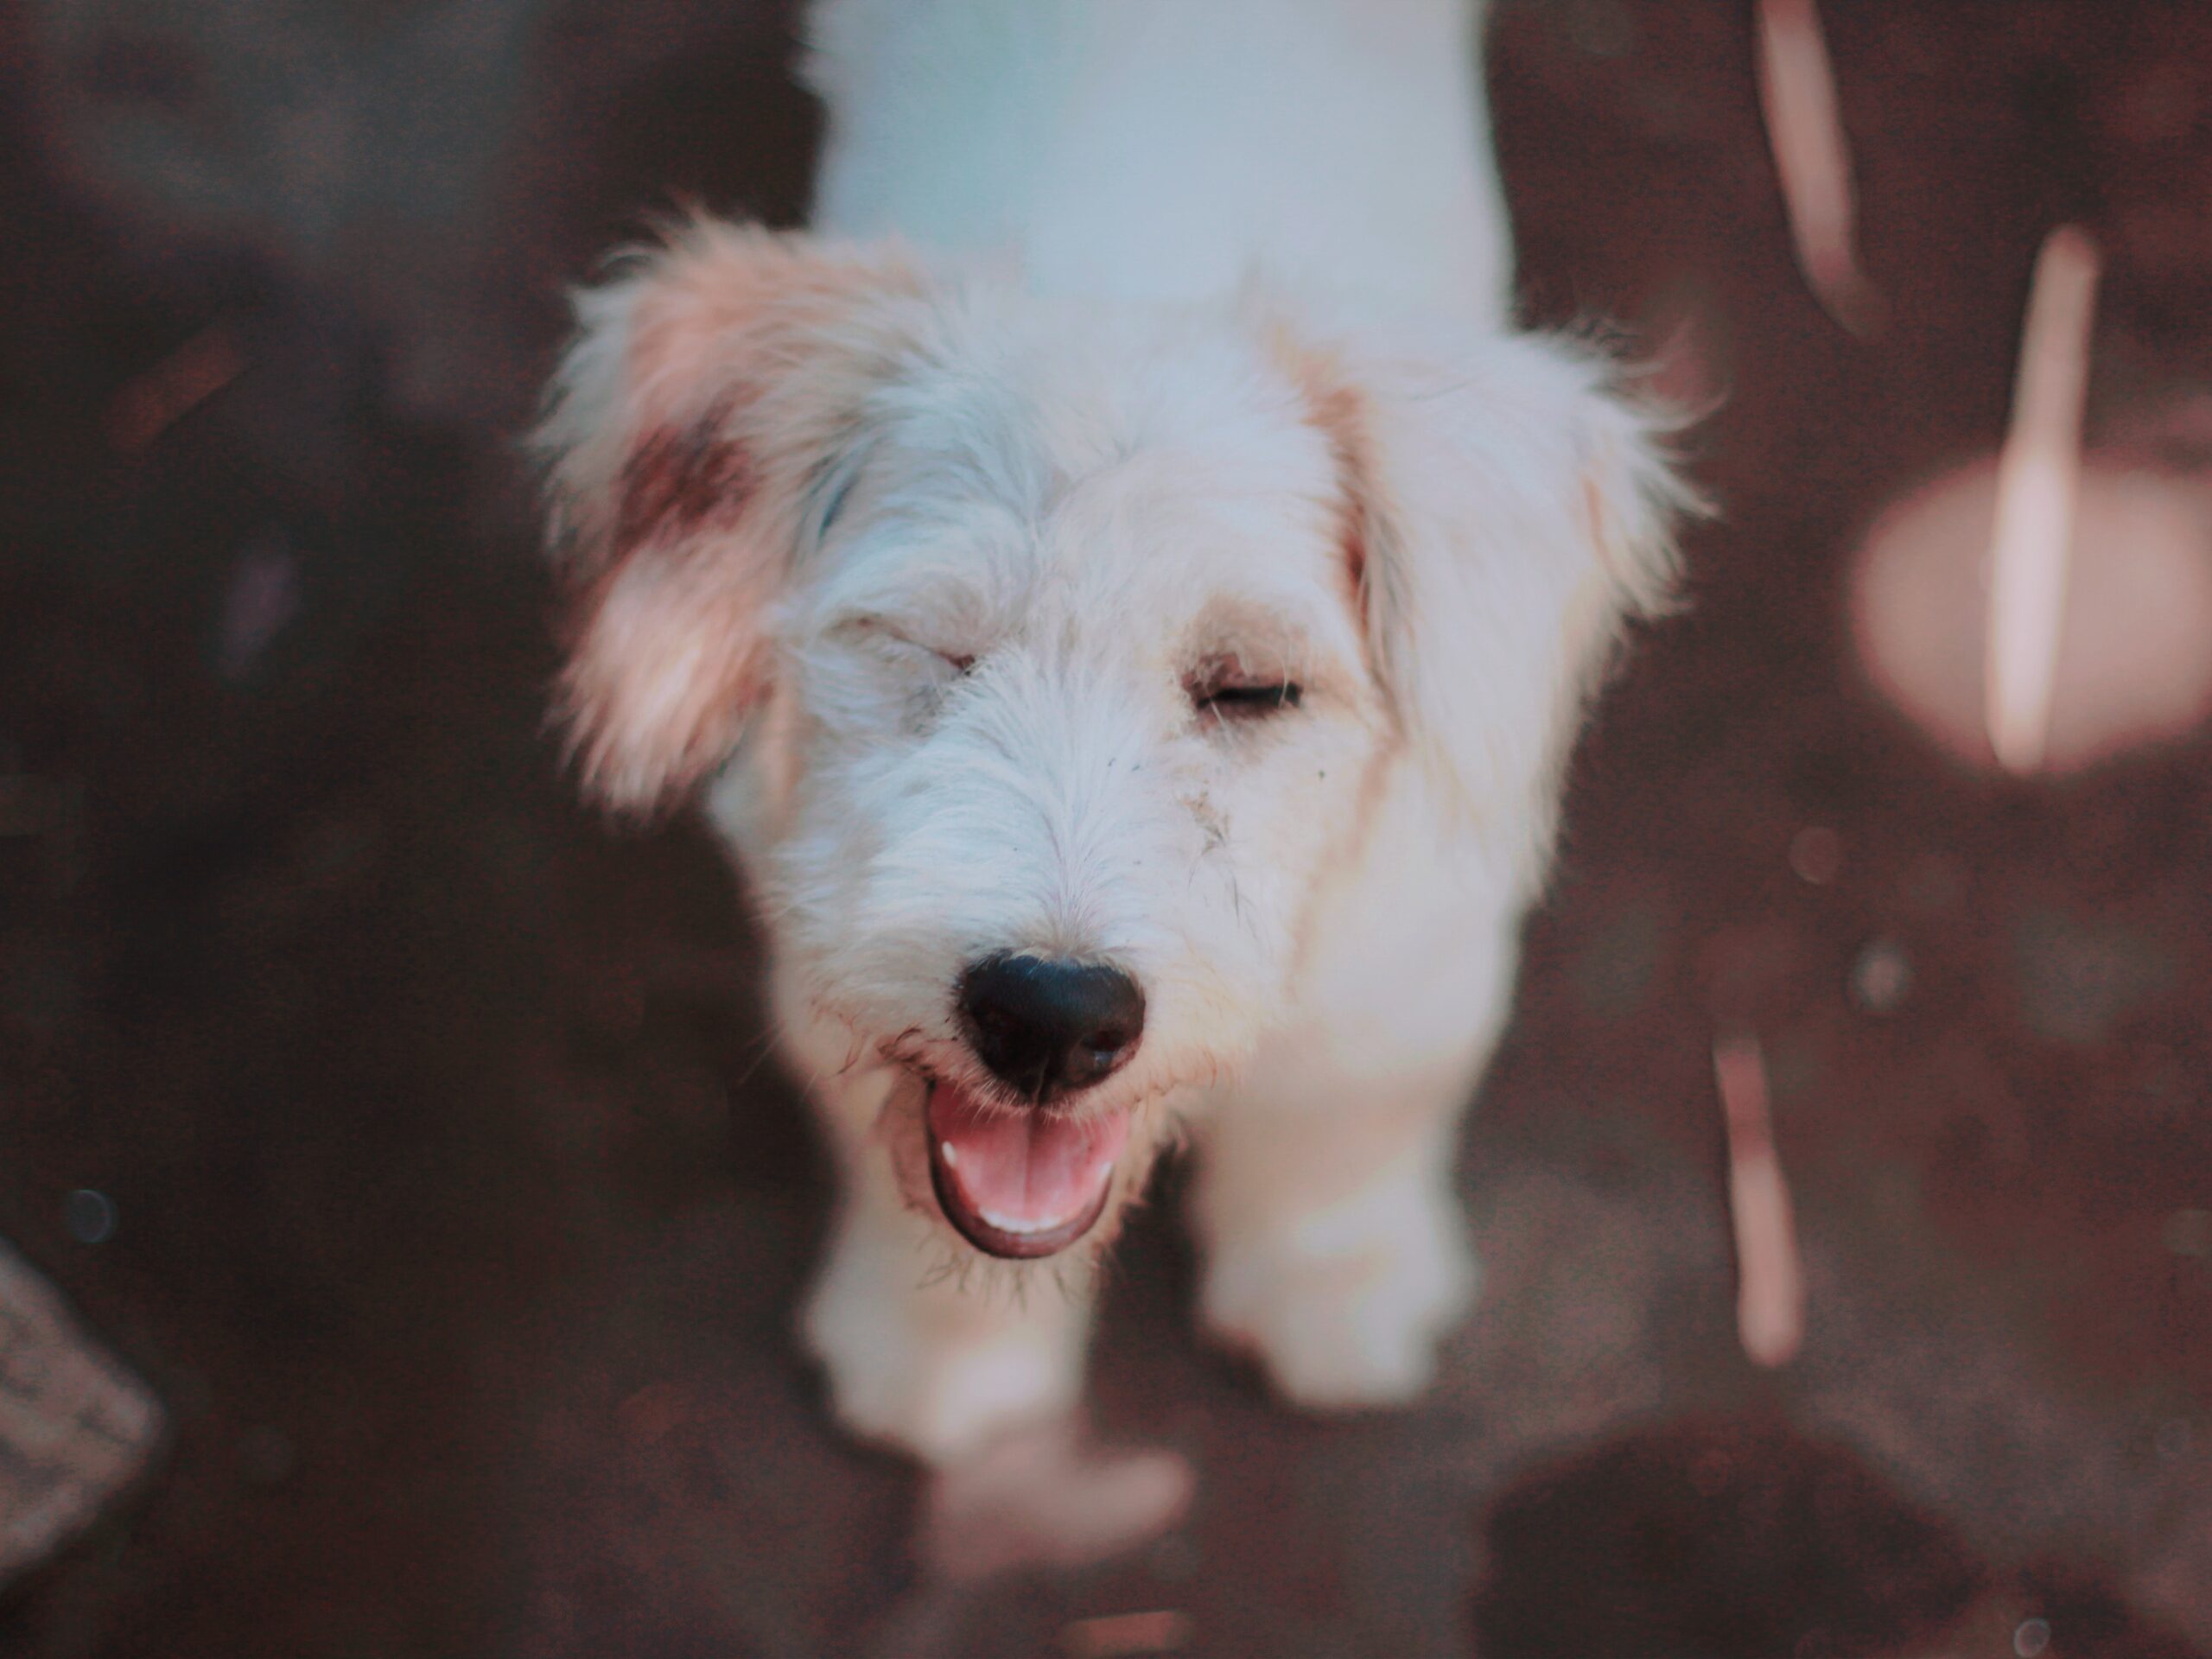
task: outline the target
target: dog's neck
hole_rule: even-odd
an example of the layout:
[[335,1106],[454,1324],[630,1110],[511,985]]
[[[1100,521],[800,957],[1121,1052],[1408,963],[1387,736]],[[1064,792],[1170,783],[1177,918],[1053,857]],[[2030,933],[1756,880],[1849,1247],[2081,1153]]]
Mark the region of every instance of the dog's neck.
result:
[[964,257],[1011,256],[1039,292],[1109,298],[1183,300],[1211,297],[1255,277],[1306,299],[1368,309],[1419,308],[1485,321],[1503,319],[1510,304],[1511,251],[1490,143],[1478,41],[1479,0],[817,0],[810,76],[830,114],[812,226],[855,238],[893,234],[925,251]]

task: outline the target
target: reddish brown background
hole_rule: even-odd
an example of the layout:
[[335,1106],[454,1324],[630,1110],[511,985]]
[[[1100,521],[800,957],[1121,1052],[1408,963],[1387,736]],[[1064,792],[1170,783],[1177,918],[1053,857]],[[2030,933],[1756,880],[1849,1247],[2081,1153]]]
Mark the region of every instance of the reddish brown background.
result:
[[[916,1572],[911,1474],[831,1437],[784,1332],[821,1225],[825,1184],[789,1090],[763,1065],[749,942],[701,832],[614,833],[572,805],[539,724],[550,656],[509,445],[558,332],[557,287],[671,193],[792,219],[815,118],[788,84],[779,10],[708,3],[46,4],[1,10],[0,767],[62,802],[42,833],[0,840],[0,1223],[169,1402],[175,1441],[139,1502],[0,1608],[0,1652],[62,1656],[1035,1655],[1083,1616],[1177,1607],[1205,1656],[2009,1654],[2040,1618],[2055,1654],[2183,1654],[2212,1647],[2212,747],[2202,736],[2056,787],[2005,785],[1954,769],[1859,686],[1839,619],[1845,552],[1885,502],[1998,436],[2032,250],[2057,219],[2085,219],[2111,253],[2094,419],[2107,424],[2203,391],[2212,358],[2212,12],[2180,0],[1831,0],[1827,10],[1887,333],[1857,340],[1821,313],[1795,274],[1754,97],[1749,7],[1732,0],[1516,0],[1498,21],[1492,79],[1532,314],[1550,322],[1614,318],[1644,350],[1687,316],[1726,396],[1687,445],[1722,515],[1691,539],[1694,607],[1646,640],[1580,758],[1558,891],[1535,922],[1520,1012],[1465,1154],[1488,1293],[1434,1399],[1416,1412],[1328,1425],[1290,1417],[1189,1335],[1189,1254],[1162,1203],[1125,1250],[1096,1370],[1103,1432],[1186,1451],[1203,1482],[1189,1524],[1132,1561],[960,1588]],[[1758,1375],[1736,1354],[1709,1042],[1720,1019],[1763,1033],[1811,1273],[1811,1339],[1795,1368]],[[118,454],[106,425],[118,394],[212,324],[240,342],[245,372],[138,455]],[[1910,983],[1878,1007],[1851,988],[1870,948],[1901,956]],[[1808,827],[1840,838],[1832,882],[1796,874],[1789,849]],[[113,1237],[79,1243],[65,1205],[79,1187],[113,1201]]]

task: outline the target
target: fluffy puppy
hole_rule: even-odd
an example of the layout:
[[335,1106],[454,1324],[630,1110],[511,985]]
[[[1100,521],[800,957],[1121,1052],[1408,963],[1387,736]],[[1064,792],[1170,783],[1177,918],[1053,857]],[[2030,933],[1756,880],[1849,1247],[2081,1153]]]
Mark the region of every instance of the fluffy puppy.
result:
[[1261,1357],[1285,1395],[1316,1408],[1402,1402],[1421,1388],[1474,1278],[1449,1179],[1452,1136],[1508,1005],[1521,915],[1544,878],[1564,758],[1624,619],[1662,596],[1673,486],[1646,429],[1592,353],[1500,322],[1506,245],[1480,131],[1471,14],[1441,0],[842,1],[817,11],[816,74],[832,121],[814,238],[692,223],[588,295],[543,428],[556,552],[576,601],[559,705],[590,792],[632,812],[696,796],[741,870],[770,949],[775,1028],[837,1155],[842,1198],[802,1328],[850,1428],[940,1463],[1078,1400],[1095,1264],[1164,1144],[1193,1141],[1206,1325]]

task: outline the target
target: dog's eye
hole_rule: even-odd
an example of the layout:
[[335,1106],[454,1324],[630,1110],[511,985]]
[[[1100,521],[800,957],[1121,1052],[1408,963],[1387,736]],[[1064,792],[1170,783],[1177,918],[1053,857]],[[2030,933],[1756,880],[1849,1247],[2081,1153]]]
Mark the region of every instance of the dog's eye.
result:
[[940,650],[931,647],[903,642],[914,655],[930,662],[931,665],[941,671],[949,671],[952,677],[963,677],[968,675],[975,665],[976,658],[971,655]]
[[1229,664],[1195,675],[1188,683],[1189,695],[1198,713],[1223,721],[1251,721],[1263,719],[1300,705],[1304,687],[1294,679],[1249,677]]
[[870,615],[841,625],[836,631],[859,644],[914,658],[932,658],[961,677],[968,674],[975,665],[975,655],[943,649],[924,644],[880,619]]

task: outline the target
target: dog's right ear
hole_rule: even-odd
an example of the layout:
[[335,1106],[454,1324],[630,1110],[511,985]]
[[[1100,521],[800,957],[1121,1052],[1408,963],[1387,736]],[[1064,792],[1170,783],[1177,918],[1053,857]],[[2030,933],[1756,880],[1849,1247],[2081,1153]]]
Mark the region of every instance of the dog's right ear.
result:
[[766,620],[807,532],[807,518],[855,448],[868,400],[912,347],[923,283],[898,254],[828,248],[801,238],[701,221],[631,260],[624,274],[577,298],[578,333],[550,390],[546,413],[531,442],[548,468],[551,545],[573,601],[557,709],[588,791],[607,804],[640,812],[663,804],[726,759],[767,687]]

